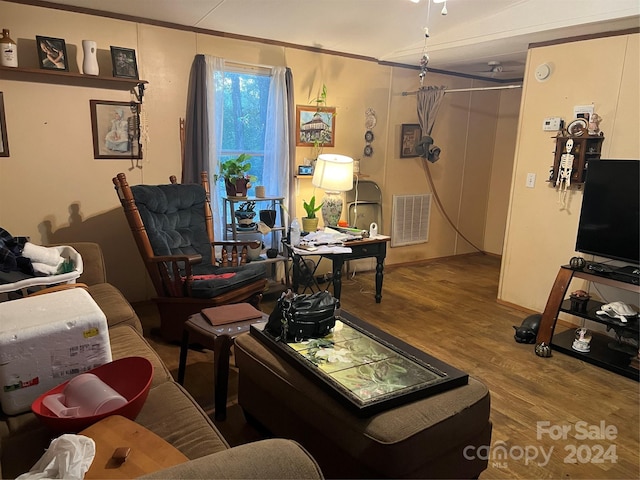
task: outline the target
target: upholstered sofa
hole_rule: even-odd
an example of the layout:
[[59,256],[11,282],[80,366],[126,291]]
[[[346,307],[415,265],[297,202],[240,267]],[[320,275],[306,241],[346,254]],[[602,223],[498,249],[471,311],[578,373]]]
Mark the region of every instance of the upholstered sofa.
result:
[[[104,263],[100,247],[92,242],[71,244],[82,256],[85,270],[78,281],[88,285],[88,291],[107,317],[113,359],[131,356],[142,356],[150,360],[154,367],[154,375],[149,395],[136,421],[164,439],[183,453],[191,461],[154,473],[149,477],[161,478],[323,478],[316,461],[297,442],[281,439],[270,439],[231,448],[206,414],[180,385],[174,381],[168,369],[143,337],[140,321],[132,307],[114,286],[106,282]],[[16,416],[0,415],[0,449],[1,465],[0,478],[13,478],[29,470],[49,445],[52,435],[32,413],[28,412]]]

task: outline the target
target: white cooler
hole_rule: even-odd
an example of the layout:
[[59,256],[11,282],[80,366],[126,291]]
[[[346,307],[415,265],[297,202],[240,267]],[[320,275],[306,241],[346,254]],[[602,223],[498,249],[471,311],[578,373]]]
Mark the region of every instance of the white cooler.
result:
[[4,413],[11,415],[29,411],[32,403],[39,395],[75,376],[112,360],[106,317],[90,295],[82,287],[35,296],[12,301],[0,302],[0,404]]

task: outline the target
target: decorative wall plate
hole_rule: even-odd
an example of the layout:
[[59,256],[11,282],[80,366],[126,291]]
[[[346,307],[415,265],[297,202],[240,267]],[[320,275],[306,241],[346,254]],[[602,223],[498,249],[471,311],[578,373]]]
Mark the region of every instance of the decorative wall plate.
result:
[[366,145],[364,149],[364,156],[369,157],[372,155],[373,151],[372,147],[370,145]]
[[368,130],[365,134],[365,138],[366,142],[372,142],[374,138],[374,135],[372,131]]
[[586,119],[581,118],[577,118],[570,123],[567,128],[567,132],[572,136],[582,136],[587,130],[588,124]]
[[375,112],[372,108],[368,108],[365,112],[365,126],[367,129],[371,129],[375,127],[377,120]]

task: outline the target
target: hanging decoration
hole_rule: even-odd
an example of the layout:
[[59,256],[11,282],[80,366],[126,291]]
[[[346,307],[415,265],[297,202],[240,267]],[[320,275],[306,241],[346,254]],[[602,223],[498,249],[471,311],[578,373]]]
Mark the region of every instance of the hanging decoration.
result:
[[376,114],[373,108],[367,108],[365,112],[365,124],[366,130],[364,138],[365,139],[364,156],[369,158],[373,153],[373,149],[371,145],[374,139],[374,135],[372,130],[375,126],[377,122]]

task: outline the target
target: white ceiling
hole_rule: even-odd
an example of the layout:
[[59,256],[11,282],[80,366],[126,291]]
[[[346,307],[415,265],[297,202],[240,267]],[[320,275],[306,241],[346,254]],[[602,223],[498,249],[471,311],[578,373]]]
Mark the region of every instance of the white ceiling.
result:
[[[55,0],[50,2],[104,11],[211,30],[371,57],[381,61],[418,66],[425,47],[430,59],[427,68],[504,79],[522,77],[528,44],[540,42],[582,35],[640,27],[640,0],[446,0],[448,15],[441,15],[443,4],[422,0],[417,3],[407,0]],[[502,62],[503,72],[490,74],[489,61]],[[424,27],[429,29],[429,38],[425,38]]]

